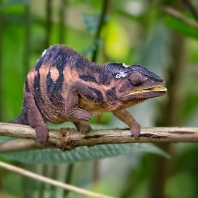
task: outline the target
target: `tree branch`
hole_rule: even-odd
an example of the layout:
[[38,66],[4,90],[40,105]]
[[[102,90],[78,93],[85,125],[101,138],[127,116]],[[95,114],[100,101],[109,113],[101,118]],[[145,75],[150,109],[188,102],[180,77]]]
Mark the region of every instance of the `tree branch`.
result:
[[198,23],[186,17],[176,10],[170,7],[164,7],[162,8],[164,12],[174,17],[187,24],[190,26],[194,27],[194,28],[198,29]]
[[0,153],[7,152],[29,150],[49,148],[58,148],[70,150],[77,147],[84,146],[91,146],[99,144],[108,144],[131,143],[159,142],[198,142],[198,128],[186,127],[187,128],[173,127],[166,127],[146,128],[142,128],[140,138],[136,139],[131,136],[130,130],[126,129],[117,129],[99,130],[95,130],[90,132],[86,134],[82,134],[77,131],[73,129],[67,128],[63,128],[59,130],[50,130],[48,142],[44,145],[36,142],[36,137],[35,130],[29,126],[23,125],[19,125],[7,123],[0,123],[0,136],[6,136],[20,138],[27,138],[23,140],[13,140],[1,143],[0,144]]
[[183,0],[184,4],[186,4],[189,10],[196,20],[198,23],[198,14],[196,9],[192,2],[189,0]]

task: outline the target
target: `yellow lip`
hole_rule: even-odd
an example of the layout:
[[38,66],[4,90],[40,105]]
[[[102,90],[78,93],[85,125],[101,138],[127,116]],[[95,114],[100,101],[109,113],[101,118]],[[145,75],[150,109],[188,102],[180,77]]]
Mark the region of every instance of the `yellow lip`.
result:
[[133,91],[127,94],[126,96],[129,95],[140,93],[150,92],[157,91],[159,92],[162,91],[164,92],[167,91],[167,88],[166,88],[161,85],[155,85],[157,86],[152,86],[144,89],[136,90]]

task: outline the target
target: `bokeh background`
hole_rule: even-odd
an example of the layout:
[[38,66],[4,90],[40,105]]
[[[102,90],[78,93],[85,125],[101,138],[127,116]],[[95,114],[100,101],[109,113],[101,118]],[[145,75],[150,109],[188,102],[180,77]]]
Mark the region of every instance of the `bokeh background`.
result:
[[[147,67],[164,78],[168,91],[165,97],[152,99],[129,109],[136,119],[143,127],[158,126],[198,126],[198,1],[194,0],[124,0],[120,1],[112,0],[95,1],[87,0],[0,0],[0,122],[6,122],[16,117],[20,112],[23,96],[23,84],[27,73],[34,65],[44,50],[53,44],[62,43],[68,45],[95,62],[102,64],[106,62],[123,62],[128,65],[138,63]],[[165,143],[156,145],[172,157],[170,158],[145,152],[136,151],[132,154],[92,161],[74,163],[46,164],[44,160],[41,164],[34,165],[26,160],[25,164],[19,160],[0,156],[1,160],[8,162],[49,177],[98,192],[121,198],[193,198],[198,197],[198,143]],[[0,170],[0,197],[15,198],[13,197],[44,198],[82,197],[75,194],[52,187],[4,170]],[[91,123],[104,128],[115,127],[126,127],[122,122],[118,120],[110,113],[106,113],[92,118]],[[1,137],[1,142],[5,140]]]

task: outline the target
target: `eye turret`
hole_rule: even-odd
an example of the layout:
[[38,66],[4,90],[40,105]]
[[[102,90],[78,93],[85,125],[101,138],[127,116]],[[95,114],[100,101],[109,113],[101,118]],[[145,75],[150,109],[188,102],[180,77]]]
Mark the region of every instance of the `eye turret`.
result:
[[131,85],[134,86],[139,86],[143,84],[145,81],[146,79],[147,78],[140,73],[135,71],[133,72],[129,75],[129,80]]

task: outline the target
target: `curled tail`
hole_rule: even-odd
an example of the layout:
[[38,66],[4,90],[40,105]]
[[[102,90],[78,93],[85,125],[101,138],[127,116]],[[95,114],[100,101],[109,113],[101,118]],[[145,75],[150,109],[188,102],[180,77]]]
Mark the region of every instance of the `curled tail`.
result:
[[19,124],[28,125],[27,115],[26,114],[25,109],[23,106],[20,114],[20,115],[14,119],[9,122],[10,123]]

